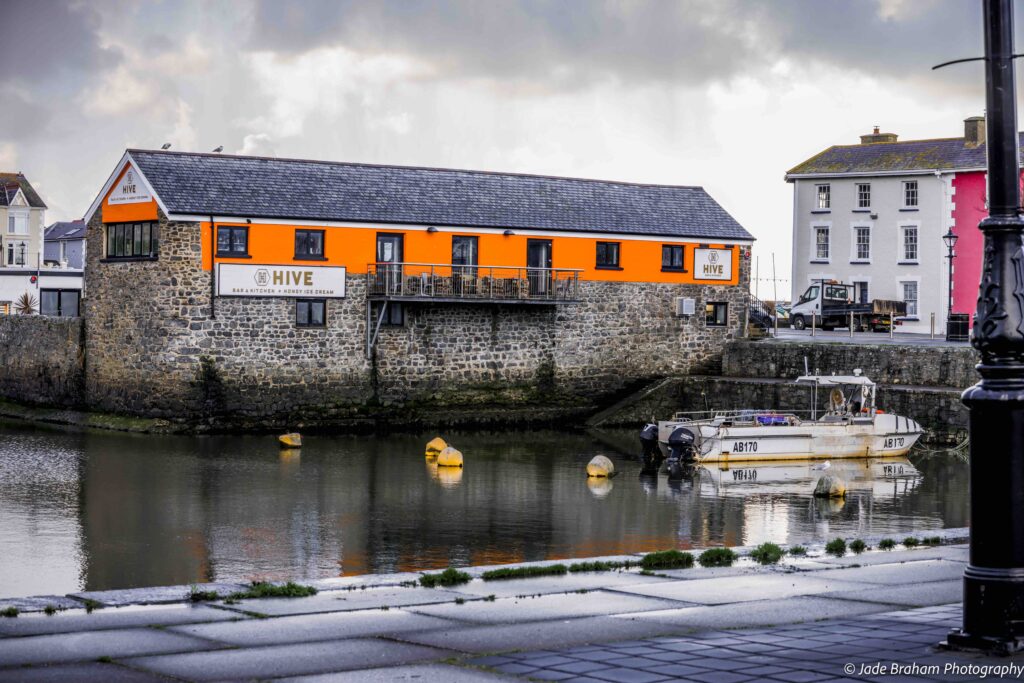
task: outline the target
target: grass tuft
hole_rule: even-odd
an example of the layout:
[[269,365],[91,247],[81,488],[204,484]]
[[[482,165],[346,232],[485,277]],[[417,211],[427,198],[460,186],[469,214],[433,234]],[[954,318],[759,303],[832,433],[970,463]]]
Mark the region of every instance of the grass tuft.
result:
[[454,600],[455,604],[460,605],[464,604],[466,602],[464,598],[459,597]]
[[569,570],[563,563],[543,566],[528,566],[496,569],[484,572],[480,577],[485,581],[517,579],[566,574]]
[[698,557],[698,562],[704,567],[718,567],[731,566],[738,556],[734,551],[728,548],[720,547],[706,550]]
[[632,563],[628,561],[624,562],[611,561],[607,562],[603,561],[594,561],[590,562],[579,562],[568,565],[568,571],[573,573],[580,572],[591,572],[610,571],[620,569],[631,569]]
[[894,549],[897,543],[892,539],[886,538],[881,540],[878,544],[879,548],[884,551],[890,551]]
[[51,604],[49,604],[44,607],[44,612],[47,616],[51,616],[57,613],[61,609]]
[[317,589],[311,586],[301,585],[290,581],[285,584],[274,584],[267,582],[253,581],[248,589],[230,594],[226,599],[235,600],[277,597],[305,597],[317,594]]
[[14,618],[18,616],[19,612],[18,608],[12,606],[0,610],[0,617],[9,618]]
[[903,545],[907,548],[916,548],[919,544],[919,540],[915,537],[908,537],[903,540]]
[[683,552],[674,549],[649,553],[644,556],[641,561],[641,566],[644,571],[649,571],[655,569],[664,569],[689,568],[693,566],[694,562],[694,558],[692,554],[688,552]]
[[492,594],[490,594],[484,598],[483,597],[484,601],[490,602],[494,602],[496,599],[496,595]]
[[114,662],[113,661],[112,657],[108,656],[100,656],[94,661],[101,663],[111,664]]
[[936,546],[942,544],[942,538],[938,536],[922,538],[922,544],[929,546]]
[[760,564],[764,565],[775,564],[779,562],[786,552],[778,545],[770,542],[764,542],[749,553],[751,557]]
[[856,539],[849,544],[850,550],[856,554],[861,554],[867,549],[867,545],[864,541],[860,539]]
[[469,581],[473,578],[468,574],[450,567],[437,574],[425,574],[419,578],[420,586],[431,588],[439,586],[452,586],[470,582]]
[[201,591],[196,586],[192,586],[188,598],[192,602],[214,601],[220,597],[216,591]]
[[847,545],[844,539],[840,538],[835,538],[827,543],[825,547],[825,552],[836,557],[843,557],[845,554],[847,549]]
[[792,556],[807,556],[807,551],[806,547],[799,545],[789,547],[788,554]]

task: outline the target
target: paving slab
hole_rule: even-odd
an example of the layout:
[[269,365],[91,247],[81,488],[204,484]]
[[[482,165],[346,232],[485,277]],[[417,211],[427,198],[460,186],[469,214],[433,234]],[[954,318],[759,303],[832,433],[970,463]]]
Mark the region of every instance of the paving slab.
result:
[[877,564],[888,564],[902,562],[914,562],[938,559],[961,562],[967,562],[969,558],[969,549],[965,546],[939,546],[935,547],[927,547],[904,551],[868,551],[859,555],[848,553],[842,557],[836,557],[825,555],[813,558],[815,562],[831,565],[856,565],[867,566]]
[[91,663],[25,667],[0,670],[0,680],[9,683],[168,683],[166,678],[149,673],[132,670],[113,663]]
[[691,629],[730,629],[796,623],[825,619],[856,616],[887,611],[892,608],[885,605],[825,598],[816,596],[803,596],[776,600],[750,601],[725,605],[704,606],[620,615],[612,618],[625,618],[659,622],[668,625],[681,626]]
[[184,604],[135,606],[94,610],[91,614],[81,609],[59,612],[50,616],[41,614],[22,615],[15,619],[0,619],[0,635],[22,636],[83,631],[94,631],[154,625],[167,625],[249,619],[244,615],[202,605]]
[[446,589],[455,592],[480,596],[495,595],[499,597],[511,597],[526,595],[565,593],[580,590],[595,590],[610,587],[663,582],[667,579],[642,575],[631,572],[588,572],[568,574],[561,576],[550,576],[519,579],[485,581],[479,580]]
[[97,591],[89,591],[69,594],[72,597],[81,600],[91,600],[107,606],[121,606],[135,604],[154,604],[180,602],[187,600],[193,589],[204,591],[215,591],[222,596],[243,590],[248,586],[238,583],[206,583],[202,584],[136,588],[119,590]]
[[278,616],[371,609],[384,607],[399,608],[412,605],[452,602],[457,598],[465,598],[463,594],[441,589],[413,588],[403,587],[369,588],[363,590],[348,590],[326,591],[310,597],[298,598],[269,598],[242,600],[233,605],[221,605],[224,609],[239,612],[251,612],[272,616]]
[[432,629],[447,628],[460,625],[451,621],[395,609],[385,610],[366,610],[351,612],[339,612],[258,619],[235,622],[177,626],[167,630],[232,645],[246,646],[310,642],[345,638],[407,633]]
[[396,665],[444,658],[453,653],[441,649],[412,644],[375,639],[351,639],[347,640],[284,645],[160,656],[132,658],[124,662],[128,666],[188,680],[204,681],[225,679],[274,678]]
[[938,581],[908,585],[886,586],[875,585],[865,589],[853,590],[843,588],[821,594],[822,597],[878,603],[893,606],[899,605],[920,607],[943,605],[962,599],[963,584],[961,579]]
[[[91,660],[107,656],[115,658],[147,654],[200,651],[218,647],[216,644],[180,634],[164,632],[160,630],[139,628],[135,629],[118,629],[0,639],[0,667],[20,666],[26,664],[47,664]],[[4,673],[0,670],[0,680],[4,680]]]
[[871,584],[835,579],[809,572],[789,572],[737,577],[727,577],[670,582],[653,585],[641,584],[616,588],[615,590],[632,594],[658,597],[701,604],[721,604],[770,599],[780,599],[801,595],[870,588]]
[[304,581],[303,585],[310,585],[320,590],[326,591],[352,587],[378,587],[397,586],[410,582],[418,582],[423,573],[417,572],[398,572],[400,573],[359,575],[344,577],[336,577]]
[[785,573],[793,569],[782,566],[764,566],[752,564],[724,567],[711,567],[707,568],[696,566],[685,569],[663,570],[653,570],[656,576],[681,580],[695,580],[736,576],[752,576],[766,574],[776,574]]
[[[680,602],[600,590],[584,593],[556,594],[522,598],[503,598],[492,601],[468,601],[463,604],[449,603],[425,606],[411,607],[410,610],[422,614],[477,623],[512,623],[604,615],[680,607]],[[656,593],[657,584],[641,584],[649,587]]]
[[453,628],[417,633],[401,637],[403,641],[448,648],[466,653],[480,654],[530,649],[567,647],[641,638],[673,632],[678,632],[678,628],[655,622],[636,619],[600,616],[583,618],[522,623],[509,625],[485,625]]
[[0,599],[0,610],[13,607],[24,613],[31,612],[42,612],[46,607],[51,606],[60,609],[70,609],[82,607],[82,602],[66,596],[48,595],[46,596],[22,597]]
[[424,664],[381,668],[284,678],[275,680],[281,683],[382,683],[414,681],[418,683],[442,682],[447,683],[496,683],[520,680],[512,677],[479,670],[441,664]]
[[965,568],[963,563],[938,559],[909,562],[880,564],[864,567],[854,567],[840,568],[811,572],[809,576],[816,577],[842,579],[859,582],[892,585],[907,585],[935,581],[961,579]]

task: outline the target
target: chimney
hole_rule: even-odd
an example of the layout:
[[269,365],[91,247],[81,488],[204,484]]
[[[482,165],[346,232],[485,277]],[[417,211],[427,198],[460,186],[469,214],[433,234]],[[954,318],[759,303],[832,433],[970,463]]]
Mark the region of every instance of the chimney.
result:
[[973,116],[964,120],[964,136],[965,146],[972,148],[976,147],[986,142],[986,119],[982,116]]
[[880,127],[875,125],[871,134],[860,136],[861,144],[890,143],[895,143],[897,140],[897,134],[891,133],[880,133]]

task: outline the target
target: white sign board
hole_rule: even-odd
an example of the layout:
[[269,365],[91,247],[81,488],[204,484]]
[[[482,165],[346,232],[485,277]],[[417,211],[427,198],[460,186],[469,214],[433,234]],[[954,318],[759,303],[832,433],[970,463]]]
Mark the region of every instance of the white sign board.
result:
[[231,264],[218,264],[217,281],[217,295],[222,296],[259,297],[292,297],[341,298],[345,297],[346,271],[344,267]]
[[721,280],[728,281],[732,279],[732,251],[723,249],[698,248],[694,249],[694,280]]
[[130,166],[108,196],[108,204],[115,205],[124,204],[143,203],[151,201],[152,197],[146,184],[135,170]]

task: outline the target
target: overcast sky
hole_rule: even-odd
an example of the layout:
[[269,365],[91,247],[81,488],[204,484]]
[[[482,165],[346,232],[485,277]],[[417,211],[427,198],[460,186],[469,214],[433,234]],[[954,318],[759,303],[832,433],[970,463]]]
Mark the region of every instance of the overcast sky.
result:
[[[703,186],[756,237],[762,279],[770,277],[772,252],[788,291],[792,195],[784,171],[832,144],[853,144],[875,124],[906,139],[962,135],[962,119],[983,112],[983,73],[978,63],[930,72],[931,64],[981,53],[981,0],[431,0],[266,0],[133,2],[126,0],[4,0],[0,47],[0,170],[23,170],[48,204],[47,222],[81,217],[126,147],[156,148],[169,141],[175,150],[208,151],[222,144],[226,152],[394,164],[441,166]],[[771,298],[770,282],[760,292]]]

